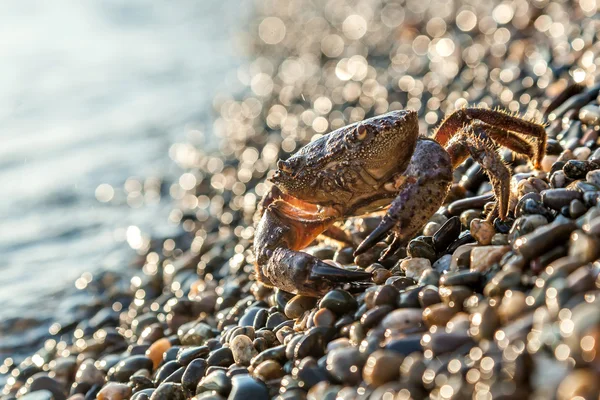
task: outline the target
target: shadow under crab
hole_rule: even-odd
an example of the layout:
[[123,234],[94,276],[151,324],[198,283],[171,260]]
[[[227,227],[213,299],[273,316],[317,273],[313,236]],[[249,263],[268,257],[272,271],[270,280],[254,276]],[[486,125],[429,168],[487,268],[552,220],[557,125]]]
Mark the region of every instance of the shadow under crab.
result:
[[355,255],[365,252],[386,236],[392,234],[393,240],[383,254],[383,258],[393,253],[416,234],[443,203],[449,191],[453,170],[470,156],[481,165],[490,178],[496,198],[496,206],[488,218],[498,217],[503,220],[507,215],[510,191],[510,173],[497,152],[499,145],[527,156],[538,169],[545,152],[546,135],[543,125],[498,111],[479,108],[465,108],[448,115],[431,138],[419,135],[417,112],[411,111],[395,111],[340,128],[308,144],[287,160],[278,162],[278,169],[272,177],[273,187],[263,198],[254,243],[257,278],[266,285],[277,287],[288,292],[318,297],[340,283],[370,279],[370,273],[337,268],[301,251],[320,234],[328,235],[333,224],[348,217],[368,214],[388,208],[379,225],[356,249]]

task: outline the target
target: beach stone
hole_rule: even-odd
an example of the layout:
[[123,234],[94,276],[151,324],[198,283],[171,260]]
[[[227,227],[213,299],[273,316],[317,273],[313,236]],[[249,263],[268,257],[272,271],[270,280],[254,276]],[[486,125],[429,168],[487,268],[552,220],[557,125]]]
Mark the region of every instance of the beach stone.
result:
[[384,268],[376,268],[373,272],[372,279],[374,284],[379,285],[384,284],[386,280],[392,276],[392,272]]
[[256,380],[247,374],[240,374],[232,377],[232,387],[229,395],[228,400],[244,400],[248,399],[257,400],[269,400],[270,398],[269,392],[266,386],[261,382]]
[[459,269],[463,269],[469,267],[470,261],[470,254],[473,249],[476,248],[476,244],[466,244],[458,247],[453,253],[451,257],[451,261],[450,266],[448,270],[451,271],[458,271]]
[[231,341],[230,346],[234,361],[239,365],[249,366],[251,360],[254,356],[258,354],[256,350],[253,345],[252,339],[247,336],[243,335],[238,335]]
[[126,384],[122,383],[109,382],[108,384],[103,387],[97,395],[97,400],[121,400],[128,399],[131,395],[132,391],[131,387]]
[[475,219],[480,217],[482,211],[478,210],[466,210],[461,213],[459,219],[461,223],[462,226],[466,227],[470,227],[471,222]]
[[569,256],[582,262],[583,263],[591,262],[597,259],[600,255],[600,240],[587,234],[580,230],[576,230],[571,234],[570,239]]
[[314,314],[313,319],[315,326],[320,327],[331,327],[335,324],[336,316],[330,309],[325,308],[319,310]]
[[326,369],[335,379],[347,385],[356,385],[362,380],[362,371],[365,361],[363,356],[356,347],[346,347],[335,349],[328,354],[326,360]]
[[163,360],[163,355],[171,346],[171,342],[166,338],[161,338],[154,342],[146,352],[146,356],[152,360],[153,366],[153,370],[155,370]]
[[184,400],[186,399],[181,383],[165,382],[167,383],[160,384],[152,394],[149,400]]
[[494,227],[492,223],[486,220],[476,218],[471,221],[470,226],[470,230],[471,234],[477,241],[479,243],[483,245],[489,245],[495,232]]
[[510,246],[496,246],[493,245],[489,246],[483,246],[475,247],[471,250],[470,255],[470,270],[475,271],[486,272],[491,266],[500,261],[504,254],[510,250]]
[[556,155],[545,155],[541,163],[542,170],[545,172],[550,172],[551,169],[553,164],[558,160],[558,156]]
[[295,296],[286,304],[284,313],[288,318],[292,319],[296,319],[302,316],[304,312],[311,309],[316,305],[317,299],[313,297],[299,295]]
[[109,381],[126,382],[128,381],[131,375],[140,370],[144,369],[152,372],[154,363],[151,359],[145,356],[138,355],[134,356],[128,357],[121,361],[115,366],[111,368],[108,372],[107,378]]
[[231,380],[226,374],[225,370],[218,369],[208,373],[199,383],[196,390],[196,395],[205,392],[215,391],[223,396],[227,396],[231,390],[232,385]]
[[594,170],[587,173],[586,177],[586,181],[594,185],[599,186],[600,186],[600,169],[598,170]]
[[[31,392],[27,393],[19,397],[20,400],[54,400],[53,393],[47,390],[37,390],[39,391]],[[15,397],[10,397],[13,398]]]
[[407,278],[412,278],[418,280],[424,271],[432,268],[430,260],[426,258],[409,258],[401,261],[400,266],[401,270],[405,272]]
[[526,312],[529,307],[526,302],[527,296],[523,292],[515,290],[507,290],[504,295],[500,304],[497,311],[498,317],[504,322],[502,323],[507,323],[516,319],[525,312]]
[[202,358],[191,360],[187,366],[185,370],[181,379],[182,386],[187,395],[191,395],[195,394],[196,388],[199,382],[204,376],[208,367],[206,360]]
[[90,387],[96,384],[100,384],[104,383],[104,373],[96,367],[93,359],[87,359],[82,362],[77,371],[75,375],[75,382],[80,384],[85,383],[89,384]]
[[438,290],[439,296],[443,303],[453,308],[462,309],[464,301],[474,293],[471,288],[464,286],[440,286]]
[[433,304],[440,303],[442,301],[440,296],[438,287],[433,285],[429,285],[420,289],[419,294],[419,302],[422,308],[425,308]]
[[208,366],[216,366],[229,367],[233,362],[234,364],[233,354],[231,349],[227,347],[222,348],[211,351],[207,359]]
[[451,264],[452,260],[452,255],[450,254],[445,254],[433,263],[432,268],[436,271],[441,274],[450,269]]
[[210,352],[210,347],[203,345],[205,346],[197,346],[186,348],[180,349],[177,355],[176,361],[182,366],[186,366],[194,360],[201,358],[205,358]]
[[452,317],[458,312],[457,308],[451,307],[449,305],[442,303],[438,303],[430,306],[424,309],[422,315],[423,320],[427,326],[431,327],[435,325],[440,326],[445,326]]
[[34,375],[27,380],[26,388],[28,392],[45,391],[51,392],[54,400],[66,400],[66,392],[63,387],[63,385],[53,378],[49,376],[45,372],[41,372]]
[[520,237],[513,242],[513,250],[520,254],[527,259],[531,259],[540,255],[565,242],[570,236],[571,232],[575,230],[576,224],[572,221],[568,220],[563,222],[555,222],[552,224],[543,226],[538,228],[532,232]]
[[508,245],[509,243],[508,238],[508,234],[497,233],[492,237],[491,244],[492,245],[497,246],[501,246]]
[[400,374],[400,366],[405,358],[398,353],[390,350],[377,350],[370,355],[367,360],[363,369],[363,378],[366,383],[374,387],[378,387],[388,382],[398,379]]
[[404,309],[397,309],[393,311],[386,316],[381,323],[381,326],[386,329],[402,330],[407,328],[419,326],[423,322],[421,309],[416,309],[406,308]]
[[438,231],[441,226],[439,223],[435,222],[428,222],[423,229],[423,235],[428,236],[432,236]]
[[282,368],[281,364],[276,361],[272,360],[266,360],[260,364],[254,369],[253,373],[255,377],[265,382],[283,377],[285,373]]
[[326,308],[332,311],[338,315],[342,315],[346,313],[354,311],[358,308],[358,304],[356,300],[349,292],[342,290],[337,289],[328,292],[321,300],[319,303],[319,308]]
[[542,201],[546,206],[551,208],[555,210],[559,210],[563,207],[569,205],[572,200],[577,199],[582,199],[582,193],[578,191],[574,190],[565,189],[561,188],[562,189],[549,189],[541,192],[542,197]]

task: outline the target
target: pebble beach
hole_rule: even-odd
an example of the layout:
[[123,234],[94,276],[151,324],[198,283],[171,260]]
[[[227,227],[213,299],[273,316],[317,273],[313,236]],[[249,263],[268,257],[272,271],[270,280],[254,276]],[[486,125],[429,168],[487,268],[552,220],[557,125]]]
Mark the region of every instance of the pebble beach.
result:
[[[326,399],[402,400],[407,399],[599,399],[600,385],[600,239],[600,20],[596,1],[552,2],[548,1],[332,0],[317,2],[255,0],[251,14],[236,39],[250,61],[236,72],[241,91],[218,93],[214,99],[214,121],[206,135],[215,138],[217,145],[210,149],[187,141],[171,145],[170,156],[182,172],[167,189],[172,206],[168,219],[177,224],[177,233],[165,238],[126,232],[136,255],[120,269],[84,273],[74,284],[73,307],[51,324],[40,345],[6,358],[0,365],[2,379],[1,400]],[[252,243],[260,200],[271,185],[266,181],[278,163],[314,139],[343,126],[393,110],[410,109],[418,112],[421,135],[429,135],[445,116],[467,105],[502,110],[544,123],[547,135],[546,154],[538,170],[525,158],[504,149],[499,154],[512,173],[508,218],[485,219],[494,206],[493,186],[479,164],[469,158],[457,168],[447,201],[411,240],[384,261],[379,261],[389,238],[354,258],[355,247],[322,237],[303,250],[332,265],[372,273],[370,281],[340,285],[319,298],[291,294],[256,282]],[[379,225],[381,214],[353,217],[339,224],[357,244]],[[27,323],[10,327],[27,333]]]

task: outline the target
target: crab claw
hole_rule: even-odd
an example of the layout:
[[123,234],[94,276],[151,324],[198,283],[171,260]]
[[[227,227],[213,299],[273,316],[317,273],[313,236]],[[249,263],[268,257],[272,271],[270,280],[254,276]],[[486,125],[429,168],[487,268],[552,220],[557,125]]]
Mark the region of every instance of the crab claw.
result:
[[305,248],[321,233],[330,227],[335,221],[336,215],[323,215],[310,212],[310,205],[305,205],[292,198],[286,199],[280,198],[273,201],[268,205],[256,227],[254,247],[256,258],[256,278],[267,285],[277,287],[287,292],[311,296],[320,296],[341,283],[369,279],[372,274],[365,272],[348,270],[328,264],[313,256],[297,250]]
[[362,241],[354,253],[354,257],[364,253],[374,246],[377,243],[383,239],[397,223],[397,222],[386,216],[382,220],[378,226]]
[[272,285],[288,292],[310,296],[320,296],[342,283],[365,280],[372,278],[370,272],[348,270],[328,264],[313,256],[306,253],[294,251],[286,248],[277,248],[269,261],[261,267],[261,273],[268,278]]

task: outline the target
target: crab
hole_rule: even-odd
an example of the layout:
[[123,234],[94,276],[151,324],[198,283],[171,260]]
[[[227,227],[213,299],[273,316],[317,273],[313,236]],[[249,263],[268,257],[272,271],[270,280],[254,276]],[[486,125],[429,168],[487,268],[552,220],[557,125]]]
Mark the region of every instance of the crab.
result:
[[496,150],[502,146],[527,157],[538,169],[545,154],[546,136],[544,125],[535,121],[529,121],[502,111],[474,107],[457,110],[445,118],[431,137],[420,135],[417,112],[407,110],[394,111],[337,129],[309,143],[288,159],[278,161],[276,171],[270,179],[273,185],[263,198],[255,233],[254,245],[256,278],[264,284],[292,293],[310,296],[319,296],[344,283],[371,279],[371,274],[365,271],[341,268],[301,251],[323,233],[335,237],[340,231],[332,224],[350,217],[386,211],[380,223],[357,247],[354,254],[362,254],[388,235],[392,236],[389,246],[382,254],[382,258],[389,256],[414,236],[442,205],[449,192],[453,177],[453,170],[470,156],[479,163],[490,178],[496,199],[494,209],[487,217],[505,219],[508,213],[511,174]]

